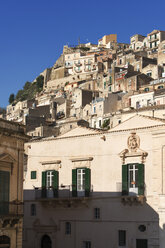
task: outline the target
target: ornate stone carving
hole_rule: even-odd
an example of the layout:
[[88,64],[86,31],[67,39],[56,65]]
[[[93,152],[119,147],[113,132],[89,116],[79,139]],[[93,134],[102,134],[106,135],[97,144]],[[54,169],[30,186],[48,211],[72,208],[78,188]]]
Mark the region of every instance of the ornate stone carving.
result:
[[130,136],[128,137],[127,146],[128,144],[128,149],[132,151],[132,152],[136,152],[137,150],[140,146],[140,139],[138,135],[137,136],[135,132],[132,132]]
[[121,157],[123,165],[125,163],[125,159],[129,157],[140,157],[141,163],[144,163],[146,159],[146,158],[148,155],[148,153],[139,148],[140,146],[140,139],[138,135],[137,136],[135,132],[132,132],[128,138],[127,143],[128,149],[125,149],[121,152],[120,152],[119,156]]

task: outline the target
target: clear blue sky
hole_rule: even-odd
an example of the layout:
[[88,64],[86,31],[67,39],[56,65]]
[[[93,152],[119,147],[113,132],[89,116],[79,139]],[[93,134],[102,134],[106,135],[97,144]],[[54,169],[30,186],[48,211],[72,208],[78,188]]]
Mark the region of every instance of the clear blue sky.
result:
[[129,37],[136,33],[145,35],[155,29],[165,30],[165,21],[164,17],[165,1],[141,0],[135,1],[125,0],[127,1],[120,0],[116,1],[106,0],[98,1],[88,0],[73,0],[69,1],[59,0],[0,0],[0,84],[1,88],[0,93],[0,106],[5,107],[8,103],[9,94],[13,93],[16,94],[19,89],[21,89],[26,81],[33,81],[46,67],[51,67],[62,52],[63,45],[68,44],[78,44],[78,37],[80,37],[80,42],[85,42],[90,41],[94,43],[105,34],[117,33],[119,42],[129,42]]

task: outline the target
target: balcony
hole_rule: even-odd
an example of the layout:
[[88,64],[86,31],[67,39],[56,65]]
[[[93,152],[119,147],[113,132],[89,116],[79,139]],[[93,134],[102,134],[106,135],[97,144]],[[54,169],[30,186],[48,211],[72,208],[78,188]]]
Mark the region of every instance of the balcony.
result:
[[21,202],[17,203],[19,202],[0,202],[0,217],[3,216],[3,217],[6,216],[23,216],[23,203]]
[[78,67],[82,65],[82,62],[74,62],[74,64]]
[[91,70],[91,68],[85,68],[84,71],[86,72],[90,72]]
[[1,202],[0,205],[0,229],[3,228],[7,227],[8,228],[12,228],[16,227],[21,220],[23,216],[23,203],[21,202]]
[[81,68],[79,71],[76,67],[75,70],[74,68],[75,72],[80,73],[82,72]]
[[122,191],[121,202],[125,205],[143,205],[146,201],[146,186],[142,187],[141,185],[140,190],[141,192],[142,190],[141,194],[125,191]]
[[125,205],[131,205],[129,206],[134,205],[143,205],[146,201],[146,197],[143,195],[133,195],[135,196],[131,195],[126,195],[121,197],[121,202]]
[[42,202],[42,204],[46,206],[50,205],[54,207],[60,207],[58,206],[65,207],[76,207],[80,204],[87,206],[90,199],[91,199],[93,191],[93,187],[91,184],[90,189],[90,191],[76,191],[73,195],[72,189],[72,185],[60,185],[57,190],[53,188],[52,187],[48,189],[44,188],[35,188],[35,199],[38,201]]
[[66,64],[65,67],[66,68],[68,69],[73,68],[73,65],[71,64]]
[[92,61],[84,61],[84,64],[87,65],[91,65],[92,63]]

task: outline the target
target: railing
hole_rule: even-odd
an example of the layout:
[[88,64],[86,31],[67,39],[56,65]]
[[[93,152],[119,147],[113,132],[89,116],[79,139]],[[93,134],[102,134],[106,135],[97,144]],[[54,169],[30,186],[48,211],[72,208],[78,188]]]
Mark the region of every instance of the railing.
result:
[[17,203],[19,202],[7,202],[3,201],[5,202],[0,202],[0,216],[16,216],[23,215],[23,203],[21,202]]
[[85,68],[84,71],[86,72],[91,71],[91,68]]
[[62,185],[57,188],[59,189],[52,188],[54,187],[46,188],[35,188],[35,198],[38,199],[70,199],[74,197],[78,197],[76,198],[83,197],[88,197],[92,196],[93,191],[93,187],[91,184],[90,189],[91,190],[85,190],[87,189],[81,190],[75,190],[73,195],[72,189],[72,185]]
[[83,71],[81,70],[79,70],[75,68],[75,72],[80,73]]
[[75,62],[73,63],[77,66],[81,66],[82,64],[82,62]]
[[87,65],[91,65],[93,63],[90,61],[84,61],[84,64]]
[[71,64],[66,64],[65,67],[68,68],[72,68],[74,66]]

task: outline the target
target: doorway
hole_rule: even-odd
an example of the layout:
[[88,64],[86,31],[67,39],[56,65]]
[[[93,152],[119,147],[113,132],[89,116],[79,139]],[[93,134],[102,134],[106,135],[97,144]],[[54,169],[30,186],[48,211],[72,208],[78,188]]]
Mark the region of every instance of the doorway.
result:
[[7,236],[4,235],[0,236],[0,248],[10,248],[10,238]]
[[136,239],[136,248],[148,248],[148,240],[146,239]]
[[48,235],[44,235],[41,240],[41,248],[51,248],[52,247],[52,243],[50,237]]

